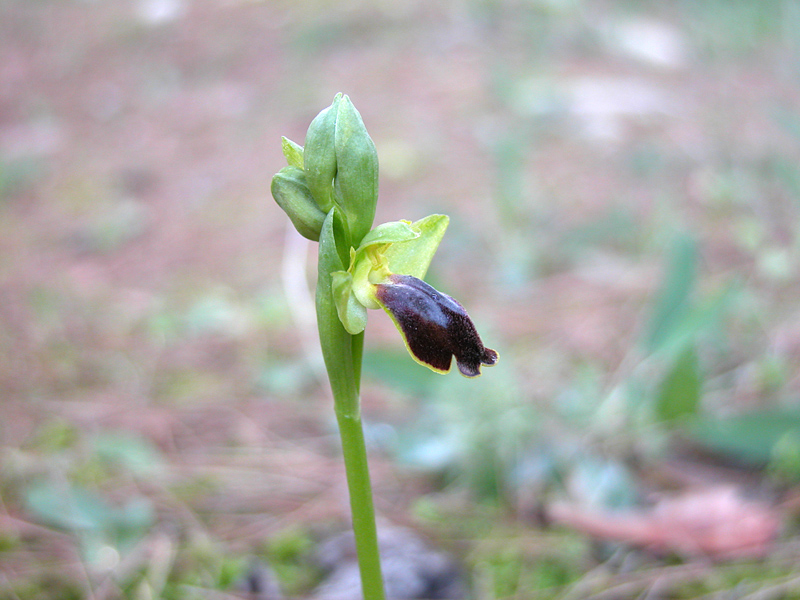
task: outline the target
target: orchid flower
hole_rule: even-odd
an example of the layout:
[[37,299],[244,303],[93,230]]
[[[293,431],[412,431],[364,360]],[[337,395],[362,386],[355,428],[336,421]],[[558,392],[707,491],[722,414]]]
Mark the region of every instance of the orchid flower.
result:
[[408,350],[414,360],[436,372],[448,373],[454,355],[459,369],[464,376],[473,377],[480,375],[480,365],[494,365],[499,357],[495,351],[484,347],[473,323],[463,306],[451,297],[438,291],[422,280],[449,222],[447,215],[432,215],[414,223],[403,221],[384,223],[367,234],[357,249],[352,249],[349,270],[332,272],[332,289],[338,315],[347,331],[354,335],[364,330],[366,323],[366,309],[384,309],[391,317],[401,334]]
[[378,166],[376,149],[359,114],[348,97],[338,93],[331,106],[321,111],[309,126],[304,147],[283,137],[283,152],[288,164],[272,178],[271,193],[301,235],[319,243],[316,307],[320,342],[333,395],[348,484],[364,600],[380,600],[384,598],[372,497],[360,411],[360,378],[367,310],[383,308],[395,322],[413,359],[439,373],[449,372],[454,355],[460,372],[466,377],[477,377],[482,365],[494,365],[499,358],[495,351],[485,347],[465,309],[456,300],[438,291],[422,280],[448,225],[448,216],[434,214],[418,221],[395,221],[372,227],[378,195]]

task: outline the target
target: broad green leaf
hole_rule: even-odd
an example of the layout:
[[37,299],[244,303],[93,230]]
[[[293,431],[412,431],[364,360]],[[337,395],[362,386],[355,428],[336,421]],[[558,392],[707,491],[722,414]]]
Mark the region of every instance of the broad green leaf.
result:
[[400,351],[373,349],[364,355],[364,370],[365,376],[381,381],[390,388],[414,395],[421,396],[429,392],[432,387],[441,381],[436,374],[428,370],[420,369],[414,361],[408,360],[408,354],[404,351]]
[[696,442],[716,453],[744,463],[756,466],[765,466],[773,459],[781,441],[800,437],[800,409],[763,409],[723,419],[713,418],[697,421],[692,428],[691,435]]
[[661,383],[656,400],[655,410],[659,421],[672,422],[696,415],[701,397],[703,378],[701,373],[697,355],[693,347],[688,346],[678,357]]
[[93,448],[97,455],[105,461],[124,467],[134,474],[142,476],[151,475],[163,468],[163,461],[159,452],[148,440],[118,431],[110,432],[99,433],[92,441]]
[[645,343],[648,349],[652,352],[659,350],[668,341],[675,332],[680,322],[689,310],[691,296],[695,283],[697,267],[697,250],[695,240],[690,236],[684,233],[676,239],[672,247],[661,288],[657,295],[653,312],[648,325]]
[[105,499],[97,493],[65,483],[41,482],[30,486],[26,491],[24,499],[27,510],[40,520],[52,525],[71,531],[81,531],[90,530],[103,531],[109,529],[113,518],[113,509]]
[[668,338],[659,348],[662,353],[668,354],[678,351],[695,338],[697,334],[714,326],[719,322],[737,296],[740,288],[736,283],[729,285],[701,303],[691,307],[674,326]]

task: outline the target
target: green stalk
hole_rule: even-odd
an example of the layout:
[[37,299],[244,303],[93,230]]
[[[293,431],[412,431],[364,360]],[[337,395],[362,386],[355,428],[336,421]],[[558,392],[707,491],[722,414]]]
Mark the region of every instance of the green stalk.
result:
[[356,391],[360,396],[360,391],[361,371],[363,353],[364,331],[359,334],[351,336],[352,340],[352,351],[354,371],[354,379],[356,383]]
[[363,333],[355,336],[348,334],[338,316],[331,292],[331,272],[341,269],[341,259],[333,241],[333,210],[323,225],[320,240],[316,305],[320,341],[334,400],[334,407],[339,428],[349,493],[353,526],[364,600],[384,600],[384,593],[374,509],[361,416],[359,395],[363,337]]
[[337,412],[337,419],[339,426],[348,485],[356,548],[362,585],[362,592],[364,600],[384,600],[384,593],[374,509],[363,429],[360,417],[354,417]]

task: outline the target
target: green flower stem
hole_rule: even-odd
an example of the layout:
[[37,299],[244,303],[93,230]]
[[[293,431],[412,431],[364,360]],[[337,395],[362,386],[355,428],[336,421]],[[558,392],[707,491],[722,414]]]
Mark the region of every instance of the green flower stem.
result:
[[[334,398],[334,406],[340,434],[349,493],[356,547],[362,584],[364,600],[383,600],[384,596],[374,510],[364,434],[361,420],[358,391],[360,385],[355,373],[360,372],[360,353],[361,343],[355,340],[363,335],[351,336],[345,332],[335,312],[329,316],[331,321],[325,331],[338,327],[343,335],[330,336],[335,340],[343,343],[322,343],[329,348],[324,354],[328,358],[332,353],[336,355],[331,364],[327,362],[330,382]],[[354,349],[358,349],[358,362],[354,354]]]
[[331,289],[331,273],[342,268],[341,259],[333,242],[333,217],[332,212],[326,220],[321,233],[319,252],[319,265],[316,300],[317,317],[321,345],[333,395],[335,412],[339,428],[350,499],[351,511],[364,600],[384,600],[384,594],[373,502],[361,416],[359,395],[361,366],[363,347],[363,334],[351,335],[344,328],[338,316]]
[[300,234],[319,243],[316,307],[321,347],[332,391],[341,440],[364,600],[384,600],[375,516],[360,409],[360,383],[367,309],[384,308],[394,320],[413,358],[434,371],[447,373],[455,356],[460,373],[470,378],[480,375],[481,365],[493,366],[499,357],[495,351],[484,346],[468,314],[458,302],[421,281],[449,223],[447,215],[431,215],[416,222],[396,221],[373,227],[378,191],[378,163],[376,149],[357,110],[347,96],[338,93],[331,106],[320,112],[310,124],[303,147],[283,137],[282,146],[288,165],[273,177],[271,191],[276,202],[285,211]]
[[359,415],[355,417],[337,411],[337,419],[339,426],[350,499],[353,527],[362,586],[362,592],[364,600],[383,600],[384,593],[374,509],[367,460],[367,456],[362,423]]
[[359,333],[361,334],[352,335],[352,352],[354,372],[354,379],[356,383],[356,391],[360,396],[360,389],[361,373],[364,339],[364,332]]

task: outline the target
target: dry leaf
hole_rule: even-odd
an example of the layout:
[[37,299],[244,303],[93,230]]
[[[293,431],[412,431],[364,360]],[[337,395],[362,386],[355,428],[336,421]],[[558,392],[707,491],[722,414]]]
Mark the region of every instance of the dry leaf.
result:
[[720,486],[712,488],[685,491],[682,495],[660,500],[652,508],[626,512],[602,513],[567,503],[556,503],[549,507],[548,516],[552,521],[584,532],[594,537],[627,543],[662,553],[675,553],[691,556],[704,556],[717,559],[762,557],[769,551],[780,527],[780,518],[775,508],[765,503],[746,499],[733,486]]

